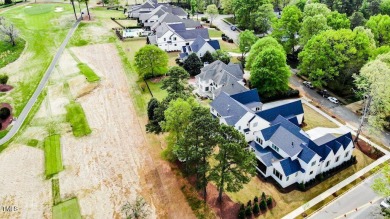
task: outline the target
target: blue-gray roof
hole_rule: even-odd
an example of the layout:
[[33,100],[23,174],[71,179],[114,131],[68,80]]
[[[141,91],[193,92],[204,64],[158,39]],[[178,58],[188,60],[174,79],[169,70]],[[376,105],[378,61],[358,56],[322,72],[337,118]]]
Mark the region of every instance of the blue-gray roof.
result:
[[199,35],[198,35],[194,42],[191,45],[192,51],[197,52],[199,51],[202,46],[206,43],[206,40]]
[[173,24],[168,24],[169,28],[170,27],[176,32],[186,31],[186,29],[184,23],[171,23]]
[[282,105],[272,108],[258,112],[256,114],[267,121],[270,122],[276,119],[278,115],[280,115],[286,118],[290,117],[295,115],[296,116],[304,113],[302,105],[301,100],[298,100],[293,102]]
[[320,145],[320,146],[313,142],[314,141],[309,141],[308,145],[307,146],[322,158],[319,160],[321,161],[325,160],[332,150],[331,148],[325,145]]
[[[209,34],[207,29],[205,28],[201,28],[199,29],[194,29],[186,30],[176,31],[176,33],[182,37],[182,38],[187,40],[190,39],[195,39],[199,36],[200,36],[205,39],[209,39]],[[183,25],[184,27],[184,24]]]
[[188,53],[186,52],[182,53],[179,54],[180,59],[182,59],[188,56]]
[[283,159],[285,160],[280,161],[280,163],[284,172],[286,176],[290,176],[290,175],[295,173],[301,170],[302,169],[298,160],[296,158],[294,161],[289,158]]
[[211,40],[207,42],[216,50],[219,50],[220,49],[220,45],[218,40]]
[[224,118],[228,125],[234,125],[247,113],[247,109],[242,105],[233,99],[227,94],[223,92],[215,98],[210,104],[220,115]]
[[316,154],[316,152],[315,152],[303,144],[301,145],[302,149],[302,150],[298,156],[300,159],[306,163],[309,163]]
[[279,127],[280,126],[278,123],[277,125],[273,125],[264,129],[261,130],[261,132],[263,136],[265,141],[268,141]]
[[281,156],[274,151],[268,148],[263,148],[258,144],[254,141],[253,140],[250,144],[255,150],[255,154],[265,166],[270,167],[268,166],[272,166],[272,162],[279,161],[277,160],[283,159]]
[[242,104],[246,105],[254,102],[258,103],[260,102],[260,98],[258,94],[257,89],[252,89],[247,91],[233,95],[231,97]]

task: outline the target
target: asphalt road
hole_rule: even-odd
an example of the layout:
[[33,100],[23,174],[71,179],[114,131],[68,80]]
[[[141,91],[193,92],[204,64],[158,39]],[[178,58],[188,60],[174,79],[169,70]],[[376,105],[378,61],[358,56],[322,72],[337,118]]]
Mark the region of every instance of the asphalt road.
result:
[[[356,131],[360,123],[360,118],[354,113],[344,106],[339,104],[335,104],[331,102],[325,98],[321,96],[313,89],[308,88],[301,83],[304,81],[293,74],[290,78],[289,81],[292,87],[299,89],[301,94],[314,101],[318,103],[322,108],[326,108],[333,115],[341,119],[350,125],[354,127],[355,131]],[[368,132],[367,126],[366,124],[364,128],[363,126],[363,131],[365,135],[374,138],[378,141],[382,142],[382,144],[390,148],[390,134],[387,132],[381,132],[374,134],[367,134]]]
[[[375,179],[381,176],[378,174],[369,178],[364,182],[360,184],[340,197],[330,204],[311,216],[309,218],[316,219],[343,218],[345,213],[347,218],[359,218],[364,219],[369,218],[373,218],[373,213],[377,211],[382,198],[375,193],[370,187]],[[372,204],[370,203],[372,200]]]
[[221,15],[217,16],[218,17],[214,19],[213,24],[213,25],[217,26],[223,33],[225,33],[230,39],[231,37],[236,44],[238,42],[238,38],[239,32],[237,31],[233,31],[230,29],[230,25],[224,22],[222,19],[229,17],[232,17],[232,15]]
[[43,89],[58,61],[71,37],[79,24],[81,20],[81,18],[79,18],[74,24],[70,30],[69,31],[67,35],[56,54],[55,55],[51,63],[33,94],[27,103],[22,111],[18,116],[16,120],[8,133],[1,139],[0,140],[0,145],[4,144],[5,143],[11,139],[18,131],[23,124],[29,113]]

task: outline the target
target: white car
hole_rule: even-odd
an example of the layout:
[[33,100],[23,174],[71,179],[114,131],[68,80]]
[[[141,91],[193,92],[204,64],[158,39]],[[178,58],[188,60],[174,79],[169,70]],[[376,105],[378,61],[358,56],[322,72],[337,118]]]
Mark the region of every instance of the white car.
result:
[[327,99],[331,102],[337,104],[339,103],[338,99],[334,97],[328,97]]
[[314,87],[311,82],[308,81],[304,81],[303,84],[307,87],[311,89],[315,88]]
[[388,197],[384,199],[380,204],[381,207],[386,209],[390,209],[390,197]]

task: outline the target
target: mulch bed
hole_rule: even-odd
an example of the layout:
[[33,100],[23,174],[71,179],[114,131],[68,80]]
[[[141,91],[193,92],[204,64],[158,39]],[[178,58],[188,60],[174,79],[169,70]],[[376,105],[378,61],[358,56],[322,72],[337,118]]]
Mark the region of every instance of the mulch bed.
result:
[[13,119],[12,110],[12,109],[11,105],[7,103],[1,103],[1,107],[0,108],[4,108],[4,107],[9,109],[11,113],[9,117],[8,118],[4,120],[0,120],[1,124],[1,128],[0,131],[3,130],[5,130],[9,125],[9,123],[10,125]]
[[209,183],[207,187],[207,202],[209,205],[217,215],[219,218],[228,219],[236,219],[240,208],[240,204],[236,203],[230,199],[230,198],[227,194],[223,193],[222,199],[222,203],[221,204],[218,200],[218,195],[219,193],[217,189],[213,184]]
[[7,92],[13,89],[13,87],[9,85],[5,84],[0,84],[0,92]]
[[[384,154],[380,151],[374,147],[367,143],[361,139],[358,139],[358,142],[354,144],[356,148],[372,159],[376,160],[383,156]],[[355,139],[355,136],[353,136],[353,139]]]

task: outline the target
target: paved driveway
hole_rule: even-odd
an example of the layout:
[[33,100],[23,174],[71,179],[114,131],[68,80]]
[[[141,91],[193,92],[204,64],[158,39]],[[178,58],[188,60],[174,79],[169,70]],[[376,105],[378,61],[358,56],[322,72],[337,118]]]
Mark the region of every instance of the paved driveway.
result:
[[239,33],[238,31],[233,31],[230,29],[230,25],[229,25],[222,20],[223,18],[232,17],[232,15],[219,15],[213,22],[214,25],[216,26],[230,38],[232,38],[235,43],[239,42],[238,41],[238,37]]
[[[380,202],[383,199],[375,193],[370,187],[373,182],[375,178],[381,176],[377,174],[372,177],[368,178],[367,180],[348,192],[315,214],[309,217],[315,219],[322,219],[337,218],[341,217],[344,218],[344,214],[348,214],[346,218],[370,218],[371,212],[375,211]],[[373,204],[369,203],[373,200]],[[357,207],[358,211],[355,211]]]

